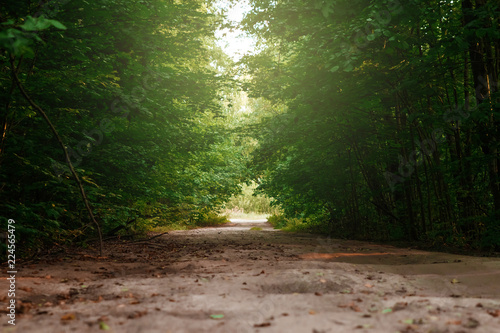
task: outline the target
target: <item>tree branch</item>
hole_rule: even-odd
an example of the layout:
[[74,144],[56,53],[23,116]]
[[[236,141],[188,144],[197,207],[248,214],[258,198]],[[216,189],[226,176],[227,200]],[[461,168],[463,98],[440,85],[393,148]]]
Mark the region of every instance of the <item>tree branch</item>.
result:
[[99,224],[94,216],[84,189],[81,181],[72,165],[69,155],[65,146],[55,127],[51,122],[47,115],[42,108],[35,103],[30,97],[24,88],[19,78],[14,61],[14,56],[10,55],[10,61],[12,68],[13,77],[21,93],[28,102],[44,119],[49,126],[52,132],[56,138],[64,152],[67,164],[70,170],[78,185],[82,199],[83,199],[86,209],[92,222],[96,225],[98,232],[100,244],[99,245],[99,250],[100,256],[103,256],[103,242],[101,229]]

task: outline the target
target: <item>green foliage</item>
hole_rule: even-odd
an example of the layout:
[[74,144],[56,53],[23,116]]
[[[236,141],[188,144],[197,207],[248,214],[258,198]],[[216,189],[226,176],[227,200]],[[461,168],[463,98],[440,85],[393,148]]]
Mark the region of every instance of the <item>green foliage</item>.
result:
[[210,212],[206,214],[205,214],[197,221],[196,225],[199,226],[205,227],[212,226],[216,226],[224,224],[229,222],[229,220],[224,216],[220,216],[214,212]]
[[264,215],[276,214],[279,210],[278,208],[272,206],[272,199],[262,194],[255,193],[257,185],[254,181],[249,184],[241,184],[241,193],[232,196],[225,205],[224,213],[237,218],[236,214],[252,214],[252,213]]
[[268,218],[268,222],[276,229],[280,229],[284,231],[291,232],[311,232],[316,233],[319,231],[315,228],[314,221],[312,224],[310,219],[290,218],[283,215],[277,214],[279,215],[273,215]]
[[[259,139],[251,164],[253,174],[261,180],[258,190],[273,198],[285,215],[272,223],[294,229],[306,228],[342,237],[431,241],[449,245],[499,248],[498,219],[494,219],[500,209],[500,195],[498,163],[499,136],[498,117],[498,46],[498,2],[468,1],[312,1],[260,1],[250,1],[254,8],[243,21],[242,28],[258,37],[259,53],[243,58],[247,80],[243,84],[250,97],[260,101],[255,116],[254,136]],[[302,222],[288,222],[295,218]],[[489,84],[484,77],[492,78]]]
[[[499,249],[500,239],[499,110],[499,3],[495,1],[426,1],[358,0],[352,1],[256,0],[240,27],[257,38],[257,51],[234,64],[216,44],[214,33],[224,22],[213,1],[177,1],[73,0],[50,6],[52,2],[10,1],[1,5],[0,50],[0,208],[3,218],[15,218],[21,250],[33,253],[53,243],[84,242],[95,234],[57,141],[14,84],[12,60],[30,97],[44,109],[62,137],[105,234],[125,225],[123,232],[176,227],[184,228],[221,223],[225,220],[214,215],[228,200],[227,209],[276,215],[271,222],[284,229],[321,232],[342,237],[431,241],[442,244]],[[257,185],[238,185],[254,178]]]
[[1,142],[0,147],[0,208],[3,216],[15,219],[19,225],[20,251],[32,252],[56,242],[84,241],[95,236],[94,226],[89,223],[80,195],[68,171],[62,151],[43,120],[39,118],[13,84],[10,57],[14,57],[19,76],[30,97],[45,110],[67,147],[73,164],[81,178],[95,214],[105,234],[121,226],[126,226],[121,232],[143,232],[147,229],[174,226],[214,225],[225,221],[212,213],[239,190],[238,185],[246,177],[244,147],[239,140],[239,135],[228,121],[236,111],[230,105],[228,99],[237,89],[234,81],[220,64],[232,64],[215,44],[214,33],[223,20],[210,1],[171,2],[159,1],[74,1],[58,3],[55,9],[39,1],[14,2],[1,5],[3,23],[0,28],[0,105]]
[[287,219],[282,215],[278,215],[274,214],[269,217],[268,218],[268,222],[276,229],[280,229],[284,228],[287,224]]

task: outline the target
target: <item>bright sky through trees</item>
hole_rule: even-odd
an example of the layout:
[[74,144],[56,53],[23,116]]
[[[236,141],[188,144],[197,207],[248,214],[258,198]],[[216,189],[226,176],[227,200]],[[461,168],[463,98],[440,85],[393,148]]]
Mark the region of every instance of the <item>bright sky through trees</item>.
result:
[[[254,39],[248,36],[240,29],[230,29],[227,28],[217,31],[216,36],[219,39],[218,44],[232,59],[236,61],[240,60],[243,55],[251,50],[255,47],[255,43]],[[243,18],[246,12],[250,10],[251,8],[247,0],[243,1],[239,1],[231,6],[229,1],[221,0],[218,5],[218,7],[223,8],[227,10],[227,20],[234,24],[239,23]]]

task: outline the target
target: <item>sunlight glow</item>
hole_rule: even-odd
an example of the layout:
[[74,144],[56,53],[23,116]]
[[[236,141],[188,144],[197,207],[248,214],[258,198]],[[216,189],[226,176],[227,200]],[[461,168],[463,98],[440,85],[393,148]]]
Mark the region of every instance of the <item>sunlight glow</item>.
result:
[[[247,36],[241,29],[230,29],[226,28],[216,32],[216,37],[219,39],[217,43],[224,51],[227,54],[235,61],[239,61],[242,56],[250,52],[255,46],[255,40],[251,37]],[[216,7],[227,9],[227,21],[235,24],[241,22],[246,12],[248,12],[251,8],[247,0],[239,1],[230,8],[230,2],[225,0],[220,0]]]

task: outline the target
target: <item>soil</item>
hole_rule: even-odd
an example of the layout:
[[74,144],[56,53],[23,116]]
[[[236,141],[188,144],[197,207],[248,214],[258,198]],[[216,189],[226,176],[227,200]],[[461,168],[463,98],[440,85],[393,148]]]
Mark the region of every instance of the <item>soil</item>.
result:
[[[32,263],[17,263],[16,288],[16,326],[8,324],[7,309],[9,283],[5,276],[0,280],[1,332],[8,332],[135,332],[332,332],[415,333],[500,332],[500,259],[422,251],[364,242],[333,239],[309,234],[287,233],[275,230],[265,221],[251,221],[234,220],[229,225],[185,231],[175,231],[147,241],[131,243],[117,240],[105,243],[106,257],[96,257],[95,252],[80,250],[53,254]],[[263,230],[249,230],[257,226]]]

